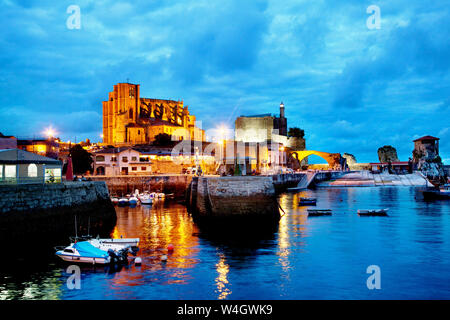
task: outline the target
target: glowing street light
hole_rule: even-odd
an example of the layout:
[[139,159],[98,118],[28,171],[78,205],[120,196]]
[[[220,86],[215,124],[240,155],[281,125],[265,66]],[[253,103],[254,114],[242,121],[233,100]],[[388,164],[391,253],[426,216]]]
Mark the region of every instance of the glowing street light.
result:
[[50,127],[46,129],[44,133],[45,133],[45,134],[49,139],[55,136],[56,132],[55,131],[52,127]]

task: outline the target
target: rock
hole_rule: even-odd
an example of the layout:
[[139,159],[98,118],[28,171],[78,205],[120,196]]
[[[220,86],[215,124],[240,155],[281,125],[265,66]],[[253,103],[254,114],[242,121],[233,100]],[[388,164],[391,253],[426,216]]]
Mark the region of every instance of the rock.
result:
[[351,166],[357,163],[357,161],[354,155],[348,153],[344,153],[342,157],[346,159],[348,165]]
[[378,153],[379,161],[383,163],[389,162],[398,162],[399,160],[397,154],[397,152],[395,148],[391,146],[384,146],[378,149]]

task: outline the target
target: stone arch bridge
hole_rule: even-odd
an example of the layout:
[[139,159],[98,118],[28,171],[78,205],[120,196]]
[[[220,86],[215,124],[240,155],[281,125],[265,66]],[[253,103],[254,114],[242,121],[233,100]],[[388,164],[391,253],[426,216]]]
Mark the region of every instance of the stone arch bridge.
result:
[[337,166],[341,167],[341,158],[342,158],[340,153],[330,153],[312,150],[304,150],[302,151],[290,151],[291,155],[297,158],[298,161],[300,162],[304,159],[311,155],[316,155],[326,160],[330,168],[334,168]]

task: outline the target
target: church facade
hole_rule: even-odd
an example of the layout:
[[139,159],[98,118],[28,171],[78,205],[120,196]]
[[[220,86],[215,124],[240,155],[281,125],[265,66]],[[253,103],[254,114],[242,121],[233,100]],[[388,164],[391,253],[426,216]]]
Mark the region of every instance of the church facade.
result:
[[119,83],[114,86],[114,90],[109,93],[108,101],[103,101],[103,140],[104,144],[116,146],[129,146],[139,144],[148,144],[155,140],[156,135],[162,133],[166,133],[172,137],[172,140],[184,140],[189,139],[199,141],[205,141],[205,134],[203,130],[195,126],[196,119],[194,115],[190,115],[187,106],[184,106],[183,101],[179,101],[145,98],[140,98],[140,84]]

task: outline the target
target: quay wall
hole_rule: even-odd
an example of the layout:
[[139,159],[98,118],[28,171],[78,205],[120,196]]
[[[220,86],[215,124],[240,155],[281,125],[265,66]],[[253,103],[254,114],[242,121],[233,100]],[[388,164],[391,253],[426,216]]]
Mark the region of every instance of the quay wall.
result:
[[0,185],[0,238],[7,238],[41,236],[46,236],[52,233],[65,234],[72,236],[75,232],[75,215],[80,232],[86,229],[89,221],[91,231],[101,232],[114,226],[116,221],[116,213],[110,199],[108,190],[104,182],[62,182],[64,183],[52,184]]
[[183,175],[163,175],[133,176],[128,175],[118,176],[92,176],[91,179],[95,181],[104,181],[109,189],[109,193],[120,196],[132,193],[137,189],[141,192],[147,190],[153,192],[162,192],[168,194],[173,193],[177,198],[184,197],[187,189],[192,179],[193,175]]

